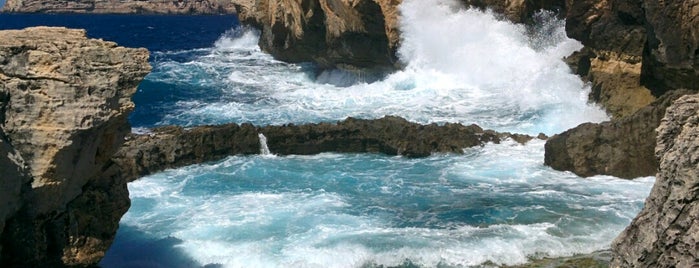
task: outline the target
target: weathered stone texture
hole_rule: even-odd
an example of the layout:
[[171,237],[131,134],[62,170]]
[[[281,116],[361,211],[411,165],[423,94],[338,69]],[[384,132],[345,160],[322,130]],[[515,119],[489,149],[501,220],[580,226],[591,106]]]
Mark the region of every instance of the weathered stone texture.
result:
[[[149,72],[148,53],[145,49],[131,49],[119,47],[114,43],[86,38],[84,31],[61,28],[38,27],[22,30],[0,31],[0,95],[4,95],[0,113],[3,150],[10,149],[16,151],[15,164],[32,180],[21,193],[21,210],[8,219],[2,241],[2,266],[86,265],[96,263],[112,241],[120,217],[129,207],[124,181],[109,181],[104,174],[112,156],[122,145],[124,137],[131,129],[126,117],[134,108],[131,98],[141,80]],[[23,179],[17,175],[8,175],[2,185],[7,186]]]
[[521,143],[531,140],[530,136],[484,130],[475,125],[465,126],[458,124],[432,125],[419,125],[398,117],[385,117],[380,119],[368,120],[349,118],[334,124],[329,123],[258,127],[248,124],[230,124],[215,126],[202,126],[189,129],[173,126],[157,128],[148,134],[131,135],[125,145],[114,158],[127,180],[134,180],[142,176],[168,168],[173,168],[210,161],[219,160],[231,155],[260,153],[260,144],[258,133],[266,136],[268,146],[272,153],[282,155],[296,154],[303,155],[316,154],[324,152],[359,153],[382,153],[390,155],[401,155],[409,157],[424,157],[436,152],[449,153],[462,153],[464,148],[482,145],[488,142],[499,142],[503,139],[510,138]]
[[656,177],[656,182],[640,213],[619,237],[613,243],[612,248],[614,255],[612,267],[699,267],[699,95],[688,95],[678,99],[669,108],[658,129],[657,145],[655,152],[660,161],[660,170]]

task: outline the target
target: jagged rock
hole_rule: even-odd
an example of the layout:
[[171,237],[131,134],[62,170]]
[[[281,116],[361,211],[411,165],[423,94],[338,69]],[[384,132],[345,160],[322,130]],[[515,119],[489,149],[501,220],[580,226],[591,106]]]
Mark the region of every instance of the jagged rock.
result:
[[699,95],[688,95],[678,99],[668,109],[658,130],[657,146],[655,150],[656,156],[660,158],[660,170],[656,177],[656,181],[643,209],[626,230],[614,240],[612,247],[613,255],[612,267],[699,267]]
[[88,0],[72,0],[56,1],[34,0],[7,0],[2,11],[14,13],[92,13],[115,14],[236,14],[231,0],[150,0],[146,1],[138,0],[104,0],[100,1]]
[[[128,208],[128,197],[124,181],[112,180],[106,175],[112,155],[121,147],[125,135],[131,131],[126,117],[134,108],[131,98],[137,86],[150,69],[147,50],[118,47],[115,43],[86,38],[85,31],[60,28],[36,27],[23,30],[0,31],[0,95],[5,95],[0,111],[3,147],[16,151],[26,166],[26,174],[32,181],[21,193],[21,209],[7,219],[2,240],[2,267],[27,266],[90,265],[98,261],[112,241],[120,218]],[[3,180],[3,187],[22,180],[20,176],[6,173],[3,167]]]
[[349,118],[336,124],[328,123],[258,127],[248,124],[230,124],[215,126],[205,126],[186,129],[175,126],[170,126],[153,129],[151,134],[133,134],[113,159],[120,166],[127,180],[134,180],[142,176],[168,168],[172,168],[221,159],[231,155],[246,154],[256,154],[260,152],[259,134],[266,136],[268,146],[272,153],[282,155],[297,154],[304,155],[328,152],[361,153],[369,152],[412,157],[424,157],[436,152],[453,153],[462,153],[463,148],[482,145],[488,142],[498,142],[507,137],[521,143],[529,141],[532,137],[525,135],[496,132],[482,129],[475,125],[448,124],[440,126],[435,124],[423,125],[409,122],[402,118],[389,116],[380,119],[368,120]]
[[[392,69],[400,66],[396,54],[400,39],[398,25],[398,6],[403,0],[311,0],[291,1],[269,0],[234,0],[241,21],[257,26],[262,29],[260,47],[278,59],[289,62],[317,62],[322,68],[363,69]],[[564,0],[526,1],[472,0],[460,0],[464,5],[480,8],[488,8],[501,13],[514,22],[530,22],[531,14],[541,9],[555,10],[564,14],[566,4]]]
[[688,0],[661,1],[653,0],[644,0],[643,4],[648,30],[648,41],[643,60],[643,78],[645,83],[656,92],[662,92],[679,88],[685,88],[699,90],[699,2]]
[[581,41],[586,47],[573,61],[580,75],[592,82],[591,99],[603,105],[611,115],[617,118],[632,114],[669,90],[680,88],[699,90],[699,8],[696,2],[681,0],[663,1],[649,0],[641,1],[619,0],[593,0],[569,1],[566,25],[566,31],[569,36]]
[[394,68],[397,62],[395,54],[397,41],[397,6],[401,0],[311,0],[291,1],[269,0],[242,0],[235,3],[241,21],[255,25],[261,29],[260,47],[278,59],[289,62],[315,62],[325,68],[343,67],[347,69],[364,68]]
[[579,75],[592,83],[592,90],[590,99],[602,105],[613,117],[618,118],[632,114],[639,109],[649,104],[655,99],[650,90],[641,84],[643,49],[647,39],[647,31],[644,24],[643,10],[640,2],[634,1],[612,0],[595,1],[586,0],[584,1],[572,1],[568,8],[566,24],[566,31],[569,36],[580,41],[585,45],[585,49],[575,54],[574,67]]
[[644,176],[652,176],[657,172],[658,164],[654,152],[656,137],[656,129],[665,113],[665,109],[676,99],[690,91],[679,90],[668,93],[650,105],[639,110],[631,116],[597,124],[593,123],[586,123],[549,138],[545,146],[545,164],[557,170],[571,171],[580,176],[609,175],[628,179]]

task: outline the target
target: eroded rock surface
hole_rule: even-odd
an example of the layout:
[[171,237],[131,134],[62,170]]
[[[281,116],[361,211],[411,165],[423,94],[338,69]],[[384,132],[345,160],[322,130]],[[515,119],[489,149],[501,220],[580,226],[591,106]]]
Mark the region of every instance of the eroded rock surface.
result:
[[92,13],[115,14],[234,14],[235,10],[231,0],[149,0],[145,1],[133,0],[104,0],[100,1],[88,0],[70,0],[56,1],[34,0],[7,0],[2,12],[30,13]]
[[[118,47],[115,43],[86,38],[85,31],[60,28],[38,27],[22,30],[0,31],[0,97],[0,104],[0,133],[2,157],[0,163],[3,168],[2,186],[16,194],[17,183],[25,180],[24,175],[32,181],[20,191],[19,211],[7,218],[2,236],[2,267],[28,267],[74,265],[88,265],[97,263],[113,240],[121,216],[128,209],[129,203],[125,182],[120,176],[109,176],[112,155],[121,147],[125,135],[131,131],[127,117],[134,107],[131,98],[137,86],[150,69],[147,50]],[[10,157],[5,159],[8,149]]]
[[618,118],[632,114],[669,90],[683,88],[699,90],[699,2],[683,0],[661,1],[650,0],[642,1],[619,0],[585,0],[581,1],[569,1],[566,27],[567,35],[580,41],[587,47],[571,60],[578,73],[593,83],[591,99],[601,104],[607,109],[612,116]]
[[629,179],[644,176],[654,176],[659,166],[654,152],[656,136],[656,129],[665,114],[665,110],[674,100],[692,91],[681,90],[668,93],[650,105],[639,110],[632,115],[619,119],[601,123],[586,123],[549,138],[545,146],[545,164],[557,170],[571,171],[580,176],[609,175]]
[[462,153],[463,148],[483,145],[488,142],[499,142],[503,139],[510,138],[521,143],[531,140],[530,136],[484,130],[475,125],[448,124],[441,126],[435,124],[423,125],[412,123],[398,117],[385,117],[380,119],[368,120],[349,118],[334,124],[329,123],[258,127],[248,124],[231,124],[215,126],[205,126],[186,129],[175,126],[170,126],[153,129],[153,133],[132,135],[113,160],[118,164],[128,180],[134,180],[142,176],[168,168],[174,168],[209,161],[219,160],[231,155],[260,153],[259,133],[267,137],[267,145],[272,153],[282,155],[298,154],[303,155],[316,154],[325,152],[360,153],[380,153],[413,157],[424,157],[436,152],[449,153]]
[[657,145],[655,152],[660,161],[660,170],[656,177],[656,182],[641,212],[626,229],[613,243],[612,248],[613,254],[612,267],[695,267],[699,265],[699,95],[688,95],[678,99],[669,108],[658,129]]
[[385,68],[392,69],[397,63],[395,52],[398,40],[397,29],[397,6],[401,0],[308,0],[292,1],[270,0],[242,0],[235,3],[241,21],[261,27],[260,47],[278,59],[289,62],[315,62],[324,68],[342,67],[346,69],[367,68]]

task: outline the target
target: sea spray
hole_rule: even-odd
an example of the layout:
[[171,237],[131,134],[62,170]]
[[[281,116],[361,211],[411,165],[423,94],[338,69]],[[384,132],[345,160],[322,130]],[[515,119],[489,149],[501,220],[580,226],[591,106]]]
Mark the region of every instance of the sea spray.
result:
[[267,139],[262,133],[258,133],[258,135],[260,146],[260,154],[266,156],[272,155],[272,154],[267,144]]
[[[279,157],[237,156],[215,163],[190,166],[143,178],[129,185],[133,206],[120,223],[151,238],[176,241],[170,250],[183,253],[202,265],[213,263],[228,267],[345,267],[414,265],[427,267],[525,263],[530,257],[573,255],[608,248],[611,241],[638,212],[653,182],[652,177],[629,182],[609,177],[579,178],[569,173],[557,172],[542,165],[544,141],[535,140],[523,146],[510,141],[465,150],[463,155],[436,155],[420,160],[369,154],[329,154]],[[233,122],[259,125],[334,121],[351,116],[372,119],[394,114],[421,123],[470,122],[501,131],[554,134],[583,122],[604,120],[606,116],[600,109],[587,103],[588,88],[560,59],[581,46],[561,34],[563,23],[552,18],[543,19],[551,27],[538,31],[498,20],[491,14],[463,8],[454,1],[431,1],[405,0],[401,7],[402,45],[398,54],[407,67],[376,81],[350,78],[347,73],[330,71],[318,76],[314,64],[290,64],[276,61],[257,47],[259,32],[248,29],[234,30],[223,36],[212,49],[160,53],[147,83],[162,85],[164,95],[184,96],[173,101],[141,106],[160,113],[159,124],[195,125]],[[263,136],[260,132],[260,152],[264,154]],[[143,261],[151,261],[162,256],[146,256]]]
[[223,36],[208,53],[186,62],[162,61],[155,65],[156,72],[148,77],[148,81],[172,84],[190,83],[193,89],[210,87],[208,94],[194,94],[190,91],[181,92],[192,97],[163,107],[164,113],[157,124],[197,125],[230,122],[249,122],[257,125],[324,122],[341,120],[349,116],[360,118],[378,118],[388,115],[396,115],[420,123],[448,123],[477,124],[485,128],[536,135],[541,132],[551,135],[588,121],[597,122],[607,118],[603,111],[586,101],[590,88],[573,74],[561,59],[581,47],[580,43],[561,35],[565,25],[548,12],[539,14],[541,21],[548,26],[528,31],[524,26],[498,20],[491,14],[459,7],[454,1],[405,1],[400,8],[402,40],[399,55],[406,68],[379,79],[359,76],[353,78],[351,73],[339,71],[326,71],[317,76],[318,70],[311,64],[290,64],[277,61],[260,50],[257,44],[259,32],[245,28],[233,30]]

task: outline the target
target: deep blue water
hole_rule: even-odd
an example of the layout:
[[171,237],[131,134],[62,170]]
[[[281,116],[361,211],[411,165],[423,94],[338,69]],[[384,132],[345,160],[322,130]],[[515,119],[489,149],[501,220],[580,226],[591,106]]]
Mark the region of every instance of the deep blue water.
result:
[[232,15],[224,16],[181,16],[159,15],[96,15],[74,14],[0,14],[0,30],[11,29],[20,29],[35,26],[58,26],[72,28],[86,29],[89,37],[102,39],[117,42],[120,46],[135,47],[144,47],[152,51],[169,51],[211,47],[222,33],[238,24],[237,17]]
[[[410,265],[426,267],[469,267],[486,263],[519,264],[533,257],[568,256],[608,248],[611,241],[639,211],[654,180],[650,177],[632,181],[603,176],[585,179],[543,166],[543,141],[535,141],[523,146],[510,142],[466,149],[463,155],[435,155],[420,160],[369,154],[323,154],[315,156],[233,156],[221,161],[165,171],[128,184],[133,206],[122,220],[114,244],[100,265],[104,267],[359,267]],[[406,0],[402,6],[404,39],[398,54],[408,67],[376,81],[357,73],[316,70],[312,64],[290,64],[275,60],[258,48],[259,31],[238,26],[234,16],[12,15],[0,14],[0,30],[37,25],[54,25],[87,28],[89,36],[115,41],[121,45],[150,48],[152,69],[133,98],[137,106],[130,120],[136,131],[167,124],[190,126],[231,122],[250,122],[258,125],[334,121],[351,116],[371,119],[394,114],[420,123],[472,123],[502,131],[555,134],[583,122],[604,120],[607,115],[587,102],[588,87],[560,60],[581,45],[565,36],[562,22],[549,17],[537,34],[478,11],[455,10],[435,3],[448,0]]]

